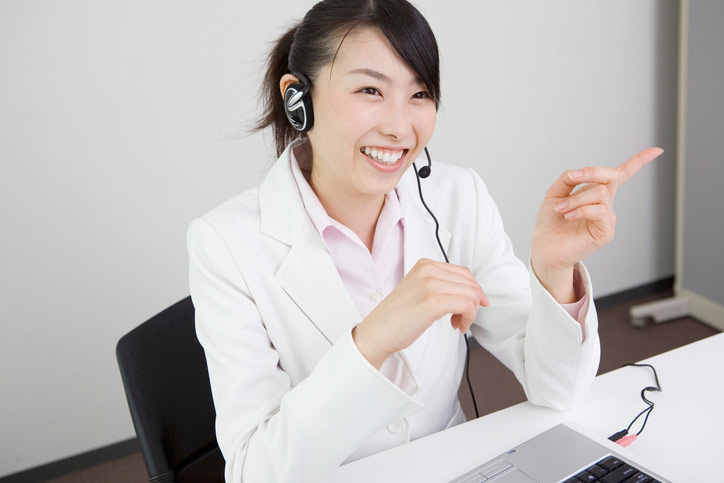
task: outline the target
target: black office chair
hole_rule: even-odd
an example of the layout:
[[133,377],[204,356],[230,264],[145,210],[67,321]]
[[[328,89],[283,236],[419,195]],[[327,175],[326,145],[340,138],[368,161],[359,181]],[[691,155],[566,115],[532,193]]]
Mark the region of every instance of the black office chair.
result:
[[148,320],[121,338],[117,345],[116,354],[133,422],[150,478],[150,483],[171,482],[224,482],[224,461],[217,444],[215,434],[215,414],[204,353],[196,337],[194,322],[194,309],[191,298],[187,297]]

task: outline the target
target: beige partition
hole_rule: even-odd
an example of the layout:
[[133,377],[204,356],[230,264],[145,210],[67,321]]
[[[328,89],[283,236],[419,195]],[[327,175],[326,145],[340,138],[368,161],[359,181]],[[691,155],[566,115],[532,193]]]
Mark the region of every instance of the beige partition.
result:
[[680,20],[678,139],[677,144],[677,221],[675,298],[635,307],[631,310],[632,322],[636,324],[648,316],[660,321],[690,315],[720,330],[724,330],[724,185],[724,40],[724,2],[717,0],[682,0]]

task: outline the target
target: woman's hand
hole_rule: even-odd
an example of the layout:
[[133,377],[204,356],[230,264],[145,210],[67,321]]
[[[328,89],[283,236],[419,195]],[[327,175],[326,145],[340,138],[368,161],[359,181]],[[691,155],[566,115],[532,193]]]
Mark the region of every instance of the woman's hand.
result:
[[395,288],[353,331],[353,338],[360,351],[371,364],[379,370],[388,356],[409,346],[435,321],[447,314],[452,314],[451,323],[452,327],[465,333],[474,321],[479,307],[489,305],[488,299],[470,271],[464,267],[421,258]]
[[[633,177],[639,169],[660,155],[664,150],[654,147],[642,151],[618,167],[589,167],[578,170],[569,170],[563,173],[547,192],[537,216],[532,240],[531,261],[535,272],[544,287],[561,303],[575,302],[576,296],[573,292],[573,265],[594,252],[613,239],[616,220],[613,204],[616,191],[621,185]],[[576,187],[583,184],[581,188],[575,191]]]

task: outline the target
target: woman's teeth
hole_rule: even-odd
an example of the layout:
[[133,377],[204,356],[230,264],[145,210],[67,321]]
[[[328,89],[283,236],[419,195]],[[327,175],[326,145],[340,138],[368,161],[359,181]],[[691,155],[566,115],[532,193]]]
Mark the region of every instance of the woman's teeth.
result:
[[375,148],[365,147],[363,151],[366,155],[370,156],[378,162],[391,165],[396,163],[400,159],[404,153],[404,150],[398,151],[396,152],[379,150],[379,151]]

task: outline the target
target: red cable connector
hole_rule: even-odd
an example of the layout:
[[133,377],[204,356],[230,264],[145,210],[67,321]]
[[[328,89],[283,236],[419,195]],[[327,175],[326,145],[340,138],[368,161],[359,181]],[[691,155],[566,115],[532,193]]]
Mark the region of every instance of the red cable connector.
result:
[[617,440],[616,443],[623,447],[627,447],[637,439],[637,434],[630,434],[632,435],[625,436]]

